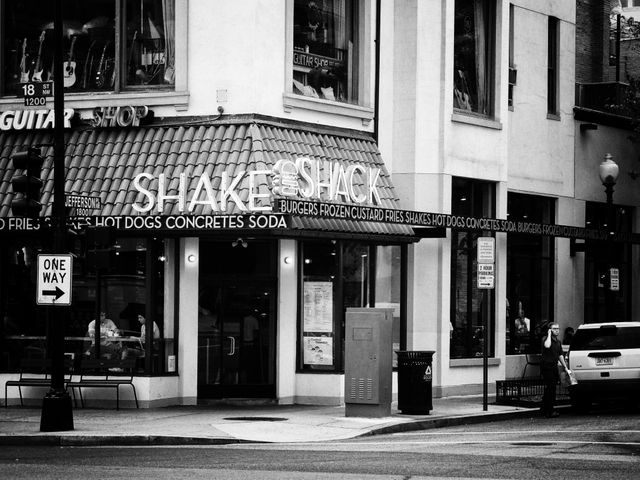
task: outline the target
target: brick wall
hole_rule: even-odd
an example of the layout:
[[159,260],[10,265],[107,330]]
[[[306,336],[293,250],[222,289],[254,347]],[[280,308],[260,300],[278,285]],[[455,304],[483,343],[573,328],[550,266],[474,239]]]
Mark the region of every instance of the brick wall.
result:
[[610,0],[576,0],[576,82],[597,82],[615,80],[615,69],[609,69],[609,24]]

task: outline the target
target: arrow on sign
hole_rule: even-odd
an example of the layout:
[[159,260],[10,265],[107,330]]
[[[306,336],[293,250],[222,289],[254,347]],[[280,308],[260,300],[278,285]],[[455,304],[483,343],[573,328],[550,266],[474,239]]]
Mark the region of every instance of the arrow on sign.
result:
[[65,294],[66,293],[57,286],[52,290],[42,290],[42,295],[47,296],[55,295],[55,300],[59,299],[61,296]]

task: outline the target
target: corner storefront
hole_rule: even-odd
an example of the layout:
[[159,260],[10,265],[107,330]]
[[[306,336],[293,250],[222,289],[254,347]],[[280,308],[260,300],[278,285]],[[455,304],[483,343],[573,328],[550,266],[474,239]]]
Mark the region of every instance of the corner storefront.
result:
[[[66,309],[64,350],[77,370],[87,356],[137,356],[136,387],[143,406],[195,403],[206,399],[248,397],[270,398],[282,403],[340,403],[342,396],[344,311],[349,306],[376,306],[394,309],[394,342],[399,349],[404,311],[401,281],[404,245],[416,240],[411,227],[386,223],[310,217],[305,210],[278,213],[273,210],[277,198],[345,205],[398,209],[398,200],[374,140],[368,134],[281,121],[261,116],[185,119],[155,119],[147,106],[110,108],[96,108],[91,121],[79,121],[71,109],[66,131],[65,186],[73,262],[72,305]],[[36,304],[37,255],[50,251],[53,134],[43,122],[15,123],[15,118],[31,114],[14,112],[12,123],[0,132],[0,295],[1,337],[0,382],[16,376],[23,358],[47,356],[47,315],[49,307]],[[32,146],[39,147],[44,157],[41,218],[34,220],[11,216],[13,154]],[[115,334],[92,346],[88,324],[103,312],[115,325]],[[109,392],[88,392],[89,403],[111,405]],[[34,389],[26,392],[27,401],[38,402],[45,392]],[[17,403],[17,392],[9,392],[9,404]]]

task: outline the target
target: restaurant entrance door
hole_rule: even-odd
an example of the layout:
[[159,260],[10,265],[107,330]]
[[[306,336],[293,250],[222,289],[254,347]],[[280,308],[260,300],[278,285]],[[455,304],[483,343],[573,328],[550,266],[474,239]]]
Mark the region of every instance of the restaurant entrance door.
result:
[[[276,283],[270,276],[241,274],[221,275],[217,272],[207,271],[206,256],[201,256],[198,344],[198,398],[275,398],[275,363]],[[216,251],[217,263],[213,270],[221,268],[219,262],[229,261],[229,256],[225,260],[224,245],[216,244],[210,251]],[[253,257],[246,246],[242,251],[230,250],[227,254]],[[254,245],[253,249],[260,249],[261,245]],[[268,248],[269,244],[263,244],[263,248]]]

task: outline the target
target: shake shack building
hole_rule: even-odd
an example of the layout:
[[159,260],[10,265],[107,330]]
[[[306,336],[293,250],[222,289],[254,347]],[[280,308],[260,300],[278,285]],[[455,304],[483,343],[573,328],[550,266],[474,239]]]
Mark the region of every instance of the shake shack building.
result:
[[[271,398],[283,403],[339,403],[343,397],[344,319],[347,307],[383,307],[394,309],[393,348],[400,349],[404,310],[401,275],[406,244],[416,240],[412,228],[367,215],[367,208],[398,209],[398,200],[375,142],[368,134],[250,116],[184,121],[155,120],[141,126],[135,121],[152,115],[142,106],[115,112],[97,108],[92,123],[70,126],[66,131],[65,190],[69,219],[69,251],[74,256],[71,307],[50,307],[37,304],[37,255],[51,252],[51,222],[53,195],[53,134],[33,120],[30,128],[14,128],[29,120],[19,112],[2,120],[14,126],[0,131],[0,380],[14,379],[24,359],[47,357],[47,327],[64,329],[64,350],[77,369],[85,358],[97,355],[119,357],[126,351],[137,357],[135,383],[141,406],[188,404],[215,398]],[[15,196],[10,180],[17,174],[11,159],[16,152],[38,146],[45,160],[42,168],[41,217],[36,220],[13,216],[10,205]],[[118,330],[92,345],[87,326],[102,311]],[[112,392],[87,391],[87,403],[110,405]],[[48,326],[49,308],[66,308],[65,324]],[[312,216],[318,205],[335,210],[337,218]],[[355,207],[361,212],[357,220],[342,219],[340,210]],[[38,402],[45,392],[27,389],[24,401]],[[18,403],[18,392],[9,390],[9,404]],[[134,403],[123,390],[124,402]]]

